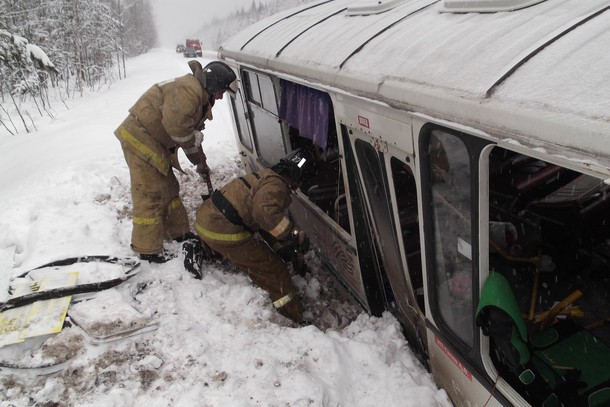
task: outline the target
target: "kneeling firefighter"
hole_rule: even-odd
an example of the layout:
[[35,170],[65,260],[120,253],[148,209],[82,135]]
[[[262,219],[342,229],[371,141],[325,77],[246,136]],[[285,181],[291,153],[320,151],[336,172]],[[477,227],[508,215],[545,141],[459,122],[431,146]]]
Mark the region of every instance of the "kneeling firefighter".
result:
[[230,182],[212,194],[212,198],[203,202],[196,212],[196,231],[205,244],[239,268],[247,272],[251,279],[259,286],[268,291],[274,306],[282,314],[297,322],[302,322],[302,311],[301,304],[286,264],[262,237],[269,236],[281,245],[307,246],[308,241],[304,233],[293,226],[286,214],[287,209],[291,203],[291,192],[296,189],[308,178],[314,175],[316,171],[315,157],[312,151],[305,149],[298,149],[287,155],[270,169],[263,169],[257,173],[251,173]]

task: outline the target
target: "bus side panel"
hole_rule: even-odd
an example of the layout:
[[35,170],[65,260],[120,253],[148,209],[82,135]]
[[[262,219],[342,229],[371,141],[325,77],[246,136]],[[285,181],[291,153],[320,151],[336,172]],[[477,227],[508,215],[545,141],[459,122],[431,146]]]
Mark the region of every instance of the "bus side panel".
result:
[[368,309],[367,297],[361,275],[356,250],[352,248],[344,235],[331,225],[326,216],[315,207],[307,203],[307,200],[297,195],[290,208],[291,217],[310,237],[311,241],[315,242],[316,250],[329,267],[357,298],[360,303]]
[[[404,151],[406,155],[414,155],[414,149],[411,134],[411,118],[402,112],[383,106],[338,94],[336,98],[335,106],[336,114],[340,122],[351,129],[373,137],[373,139],[377,139],[384,143],[395,146]],[[378,148],[383,149],[383,145],[377,145]]]
[[502,405],[479,380],[476,376],[474,372],[464,365],[456,355],[434,331],[428,329],[428,345],[430,368],[433,375],[438,386],[446,390],[450,398],[456,407],[467,407],[482,406],[490,407]]

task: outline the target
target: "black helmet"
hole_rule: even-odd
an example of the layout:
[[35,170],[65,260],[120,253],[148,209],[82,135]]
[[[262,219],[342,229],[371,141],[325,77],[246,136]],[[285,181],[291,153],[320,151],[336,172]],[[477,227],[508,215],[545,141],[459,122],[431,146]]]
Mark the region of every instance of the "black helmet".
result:
[[280,175],[286,176],[295,183],[305,182],[308,179],[316,174],[317,166],[314,153],[310,149],[302,148],[294,150],[282,158],[281,158],[279,162],[272,167],[272,170]]
[[219,92],[229,91],[234,94],[237,90],[236,86],[236,76],[233,70],[225,63],[218,61],[214,61],[207,64],[203,69],[205,76],[206,89],[211,96]]

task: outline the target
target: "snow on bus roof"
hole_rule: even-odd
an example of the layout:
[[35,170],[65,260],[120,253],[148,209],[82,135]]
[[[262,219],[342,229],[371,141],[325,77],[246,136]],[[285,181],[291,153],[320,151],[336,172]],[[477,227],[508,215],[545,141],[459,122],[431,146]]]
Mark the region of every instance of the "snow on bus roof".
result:
[[[604,151],[610,154],[610,61],[609,2],[605,0],[562,0],[546,1],[515,11],[491,13],[447,13],[441,0],[405,0],[386,12],[364,15],[350,15],[347,11],[354,0],[336,0],[313,3],[283,12],[252,25],[229,40],[221,48],[219,56],[303,78],[315,83],[322,83],[372,98],[425,111],[426,99],[415,96],[429,92],[446,97],[501,109],[539,110],[550,115],[549,120],[561,120],[567,123],[564,137],[568,146],[594,152],[602,138]],[[580,131],[590,132],[580,137],[578,146],[569,140],[569,134]],[[447,103],[447,120],[457,115]],[[574,119],[587,122],[587,126],[572,124]],[[429,103],[440,100],[429,97]],[[557,119],[553,115],[566,116]]]

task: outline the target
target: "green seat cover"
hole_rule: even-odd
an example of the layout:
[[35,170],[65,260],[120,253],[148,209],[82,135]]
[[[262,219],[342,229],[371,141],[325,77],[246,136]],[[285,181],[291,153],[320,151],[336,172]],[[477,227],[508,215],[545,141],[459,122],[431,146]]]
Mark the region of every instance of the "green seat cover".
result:
[[[541,359],[559,376],[566,376],[569,371],[576,368],[580,373],[577,380],[586,384],[577,391],[582,395],[587,393],[594,388],[602,384],[610,381],[610,348],[600,341],[594,336],[586,330],[581,330],[544,350],[534,352],[535,356]],[[598,399],[602,396],[598,394]]]
[[527,344],[527,329],[510,285],[506,278],[500,274],[495,272],[491,272],[486,280],[482,291],[480,300],[476,311],[477,319],[479,319],[480,313],[485,309],[489,307],[500,309],[510,317],[514,323],[516,330],[514,328],[510,339],[511,343],[519,353],[520,357],[520,363],[525,364],[530,358],[530,353]]
[[[578,382],[583,382],[578,388],[578,393],[585,399],[588,406],[610,406],[610,348],[585,329],[565,337],[561,338],[558,332],[552,327],[528,337],[526,324],[520,311],[510,284],[506,278],[499,273],[491,272],[485,282],[476,312],[478,325],[485,326],[484,311],[490,308],[499,309],[514,322],[509,343],[518,351],[521,365],[532,362],[538,374],[542,376],[551,389],[558,389],[565,385],[571,371],[577,372],[576,376],[570,375]],[[542,405],[546,406],[556,406],[558,399],[552,392]],[[534,380],[522,373],[521,381],[525,384]],[[530,350],[530,345],[537,347],[546,347],[539,350]]]

